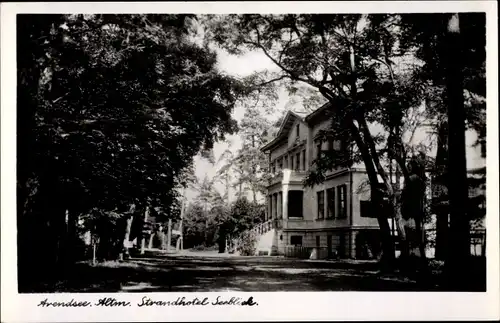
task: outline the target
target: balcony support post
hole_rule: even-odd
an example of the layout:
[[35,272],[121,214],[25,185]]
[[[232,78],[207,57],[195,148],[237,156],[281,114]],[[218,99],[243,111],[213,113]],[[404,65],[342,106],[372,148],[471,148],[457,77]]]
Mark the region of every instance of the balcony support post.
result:
[[288,184],[283,184],[283,191],[282,211],[282,215],[283,219],[288,219]]

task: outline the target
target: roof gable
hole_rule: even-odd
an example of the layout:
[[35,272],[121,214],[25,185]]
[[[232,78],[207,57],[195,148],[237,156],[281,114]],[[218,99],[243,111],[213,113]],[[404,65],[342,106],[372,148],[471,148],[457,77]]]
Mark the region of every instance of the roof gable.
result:
[[286,137],[293,125],[296,120],[304,121],[304,118],[302,117],[298,114],[292,111],[288,111],[283,120],[281,124],[277,134],[275,138],[260,149],[264,151],[270,148],[278,142]]

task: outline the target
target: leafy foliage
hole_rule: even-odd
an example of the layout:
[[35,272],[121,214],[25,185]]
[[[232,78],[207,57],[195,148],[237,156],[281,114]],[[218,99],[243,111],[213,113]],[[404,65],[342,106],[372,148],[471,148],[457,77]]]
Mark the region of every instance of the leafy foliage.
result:
[[[27,244],[38,237],[45,242],[52,233],[51,247],[56,255],[65,238],[64,212],[69,209],[69,224],[83,216],[88,226],[104,235],[120,227],[132,204],[136,207],[135,215],[141,219],[147,206],[158,216],[175,217],[179,215],[178,188],[190,182],[184,171],[192,166],[192,157],[201,151],[212,147],[213,143],[236,130],[236,123],[230,116],[239,93],[239,82],[218,71],[216,53],[192,40],[191,15],[18,15],[18,44],[23,50],[18,50],[18,161],[18,190],[20,226],[20,241]],[[109,237],[114,244],[124,236],[123,232]],[[31,251],[22,249],[20,256],[27,256]],[[38,226],[37,236],[29,233]]]
[[238,239],[237,250],[241,256],[252,256],[255,254],[256,250],[257,237],[255,233],[252,231],[245,231],[240,235]]

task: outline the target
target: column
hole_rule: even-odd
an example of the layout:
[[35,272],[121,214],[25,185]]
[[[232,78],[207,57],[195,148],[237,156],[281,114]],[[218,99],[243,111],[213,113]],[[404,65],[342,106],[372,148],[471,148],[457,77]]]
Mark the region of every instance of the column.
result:
[[266,196],[266,201],[265,206],[266,204],[265,215],[265,220],[266,222],[269,218],[269,198],[270,197]]
[[287,219],[288,217],[288,184],[284,184],[283,187],[283,192],[282,209],[282,213],[283,219]]
[[278,195],[278,218],[282,218],[283,213],[281,212],[283,212],[282,197],[282,192],[279,192]]
[[270,193],[269,198],[269,212],[268,219],[270,220],[272,219],[273,209],[273,205],[272,196]]

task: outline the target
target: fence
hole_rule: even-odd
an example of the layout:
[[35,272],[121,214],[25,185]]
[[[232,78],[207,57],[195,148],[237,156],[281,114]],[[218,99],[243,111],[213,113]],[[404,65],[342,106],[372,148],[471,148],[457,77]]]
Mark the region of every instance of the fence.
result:
[[[470,251],[472,256],[485,256],[486,246],[486,229],[475,229],[470,231]],[[435,249],[436,229],[425,229],[426,249],[426,253],[429,258],[433,258],[434,256]],[[396,247],[398,247],[398,241],[396,236]]]
[[285,257],[292,258],[309,259],[310,256],[313,248],[312,247],[296,246],[292,246],[289,245],[285,246]]
[[[327,247],[309,247],[293,245],[286,245],[284,256],[289,258],[312,259],[318,259],[337,258],[337,251],[333,248],[329,253]],[[478,230],[472,230],[470,235],[471,255],[474,256],[485,256],[486,244],[486,229],[480,229]],[[426,252],[427,257],[434,258],[434,249],[435,229],[425,230],[426,241],[428,246]],[[398,242],[396,238],[396,247],[398,250]],[[363,258],[358,252],[357,257]],[[399,250],[396,253],[397,256],[399,254]]]
[[308,247],[291,245],[287,245],[285,248],[285,257],[289,258],[310,259],[326,259],[330,257],[333,258],[336,256],[336,251],[332,249],[329,254],[327,247]]

